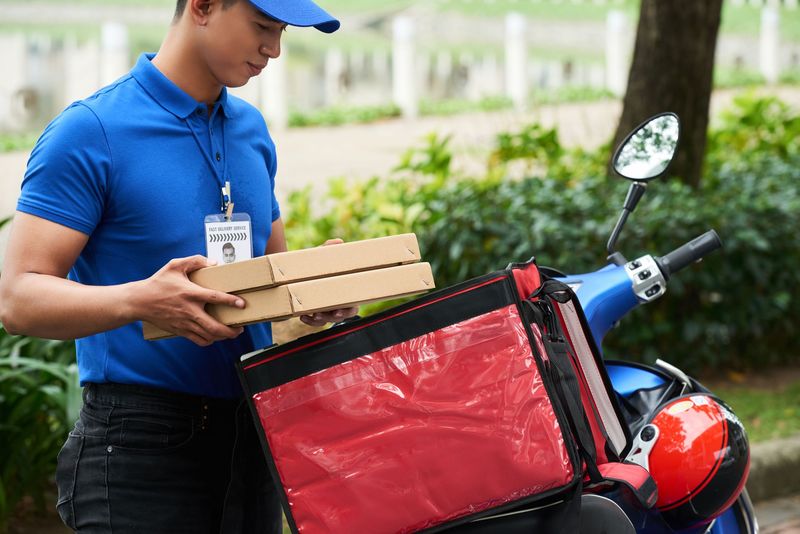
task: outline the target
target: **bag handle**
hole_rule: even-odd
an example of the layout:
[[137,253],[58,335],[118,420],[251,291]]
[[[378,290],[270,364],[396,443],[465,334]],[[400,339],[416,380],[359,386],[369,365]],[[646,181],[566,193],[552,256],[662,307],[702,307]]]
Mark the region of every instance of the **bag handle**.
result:
[[545,296],[551,298],[557,302],[564,304],[572,300],[573,296],[572,289],[566,284],[560,281],[553,279],[548,279],[541,284],[528,298],[529,300]]

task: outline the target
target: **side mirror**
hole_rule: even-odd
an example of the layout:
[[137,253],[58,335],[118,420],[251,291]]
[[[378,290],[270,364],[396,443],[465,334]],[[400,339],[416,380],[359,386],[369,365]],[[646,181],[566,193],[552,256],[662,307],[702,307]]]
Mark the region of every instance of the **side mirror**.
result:
[[674,156],[678,143],[680,132],[679,118],[673,113],[662,113],[647,120],[629,135],[618,148],[613,159],[613,168],[622,177],[636,181],[648,181],[659,177],[666,171]]
[[675,154],[680,134],[680,123],[676,114],[668,112],[651,117],[630,133],[617,149],[612,160],[615,172],[621,176],[632,181],[622,211],[609,240],[607,246],[608,260],[617,265],[623,265],[627,262],[622,254],[615,251],[616,243],[629,215],[636,208],[646,189],[646,182],[654,179],[665,173]]

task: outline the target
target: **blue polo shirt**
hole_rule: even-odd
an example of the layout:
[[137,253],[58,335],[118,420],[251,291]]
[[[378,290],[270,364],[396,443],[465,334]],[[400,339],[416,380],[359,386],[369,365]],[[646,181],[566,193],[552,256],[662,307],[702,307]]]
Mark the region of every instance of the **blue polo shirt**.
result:
[[[152,55],[142,55],[130,73],[86,99],[72,104],[48,125],[31,153],[17,210],[69,227],[90,237],[68,277],[85,285],[106,286],[146,279],[172,259],[205,253],[204,216],[220,212],[220,185],[230,180],[235,211],[248,213],[252,220],[254,255],[263,255],[271,230],[271,223],[281,215],[274,194],[276,158],[274,145],[259,110],[223,90],[209,118],[206,104],[197,102],[151,64]],[[151,342],[143,340],[141,323],[133,323],[114,330],[75,341],[81,382],[111,382],[146,385],[194,394],[230,398],[242,395],[233,362],[242,354],[272,343],[269,324],[251,326],[238,338],[202,348],[183,338]]]

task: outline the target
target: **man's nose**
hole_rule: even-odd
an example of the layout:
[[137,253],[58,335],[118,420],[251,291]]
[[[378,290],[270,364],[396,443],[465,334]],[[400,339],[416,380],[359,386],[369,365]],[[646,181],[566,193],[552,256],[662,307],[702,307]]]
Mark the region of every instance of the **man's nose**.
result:
[[274,39],[270,39],[270,41],[265,43],[260,47],[259,52],[264,56],[271,59],[275,59],[279,57],[281,52],[280,37]]

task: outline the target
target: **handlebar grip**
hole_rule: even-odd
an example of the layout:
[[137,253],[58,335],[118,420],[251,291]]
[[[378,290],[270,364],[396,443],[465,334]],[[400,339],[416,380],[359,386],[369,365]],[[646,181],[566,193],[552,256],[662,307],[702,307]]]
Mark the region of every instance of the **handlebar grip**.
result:
[[722,247],[722,242],[715,230],[709,230],[709,231],[656,260],[663,274],[666,278],[693,263],[701,259],[708,254]]

